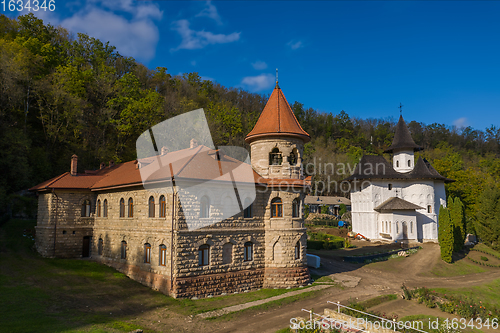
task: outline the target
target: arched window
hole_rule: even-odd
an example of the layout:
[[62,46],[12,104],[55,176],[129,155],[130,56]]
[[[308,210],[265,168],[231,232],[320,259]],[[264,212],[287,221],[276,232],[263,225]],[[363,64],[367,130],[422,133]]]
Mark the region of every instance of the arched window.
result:
[[396,167],[399,167],[399,161],[396,161]]
[[272,165],[281,165],[282,163],[282,155],[279,150],[278,148],[274,148],[269,155],[269,164]]
[[430,205],[427,206],[427,211],[429,214],[432,213],[432,206]]
[[293,200],[292,205],[292,217],[296,217],[295,218],[300,216],[300,203],[298,198],[297,198]]
[[126,241],[122,241],[121,244],[121,259],[126,259],[127,253],[127,245]]
[[98,243],[98,255],[102,255],[103,253],[103,239],[101,238],[99,238]]
[[385,221],[385,231],[387,234],[388,230],[388,221]]
[[392,221],[389,221],[389,232],[392,233]]
[[108,203],[106,198],[103,202],[103,217],[108,217]]
[[282,200],[278,197],[276,198],[274,198],[271,202],[271,217],[273,218],[278,217],[282,217],[283,215],[282,204]]
[[159,265],[162,266],[166,266],[166,261],[167,249],[165,245],[163,244],[162,243],[159,247]]
[[224,244],[223,247],[223,264],[228,264],[232,263],[232,254],[233,244],[228,242],[229,243]]
[[253,203],[250,198],[246,198],[244,204],[246,208],[244,210],[244,218],[252,218],[253,216],[253,211],[252,213],[253,207]]
[[90,217],[91,208],[90,199],[89,201],[88,199],[83,202],[81,212],[81,217]]
[[151,261],[151,245],[149,243],[145,243],[144,246],[144,263],[148,263],[148,265]]
[[388,184],[388,190],[392,190],[392,184]]
[[206,244],[199,246],[198,256],[199,254],[199,266],[205,266],[209,265],[210,259],[209,261],[210,250],[210,246]]
[[200,218],[209,218],[210,216],[210,204],[209,199],[205,196],[203,196],[200,201]]
[[129,198],[128,203],[128,216],[129,218],[133,217],[134,212],[133,207],[133,199],[131,198]]
[[296,245],[295,246],[295,259],[300,259],[300,241],[297,241]]
[[298,160],[297,151],[297,149],[293,149],[289,156],[288,160],[290,165],[296,165]]
[[244,261],[249,261],[253,260],[253,243],[251,242],[246,242],[244,245]]
[[101,217],[101,200],[98,200],[97,203],[97,217]]
[[122,197],[120,200],[120,217],[125,217],[125,207],[124,200]]
[[413,234],[413,221],[410,221],[410,233]]
[[149,201],[149,216],[150,218],[154,218],[155,216],[155,204],[154,197],[152,196],[150,196]]
[[160,197],[159,214],[160,219],[161,218],[165,218],[166,216],[166,202],[165,197],[166,196],[162,195]]
[[399,232],[399,222],[396,222],[396,234],[400,233]]
[[411,160],[408,160],[408,167],[411,167]]
[[384,223],[382,220],[381,225],[381,231],[384,232]]

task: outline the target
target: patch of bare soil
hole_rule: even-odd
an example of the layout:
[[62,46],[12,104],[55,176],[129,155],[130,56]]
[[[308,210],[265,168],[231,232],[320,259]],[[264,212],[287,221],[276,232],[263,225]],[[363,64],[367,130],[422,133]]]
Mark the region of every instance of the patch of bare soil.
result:
[[348,229],[346,228],[322,228],[318,227],[313,229],[310,231],[316,232],[320,232],[344,238],[346,238],[348,233]]

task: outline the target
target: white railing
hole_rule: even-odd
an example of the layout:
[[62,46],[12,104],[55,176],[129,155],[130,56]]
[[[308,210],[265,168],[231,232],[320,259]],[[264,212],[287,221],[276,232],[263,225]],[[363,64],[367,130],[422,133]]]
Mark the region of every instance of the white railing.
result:
[[[337,312],[340,313],[340,307],[346,308],[350,310],[355,311],[362,314],[379,319],[383,321],[388,322],[392,325],[396,326],[396,321],[395,319],[391,320],[381,317],[372,314],[359,310],[340,304],[340,302],[335,302],[327,301],[327,303],[337,305]],[[418,328],[404,326],[403,328],[409,329],[423,333],[429,333],[427,332],[422,330],[416,329]]]

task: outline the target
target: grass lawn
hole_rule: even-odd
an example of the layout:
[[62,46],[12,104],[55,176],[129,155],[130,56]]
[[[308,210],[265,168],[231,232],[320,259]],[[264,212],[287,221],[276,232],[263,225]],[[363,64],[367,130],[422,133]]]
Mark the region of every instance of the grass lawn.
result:
[[[181,329],[186,316],[283,294],[297,289],[265,289],[251,292],[197,300],[183,299],[174,299],[140,284],[111,268],[88,260],[43,258],[34,251],[34,242],[31,237],[23,236],[23,229],[33,229],[35,224],[34,220],[12,220],[0,227],[0,322],[1,332],[127,332],[140,328],[147,332],[161,332],[172,329],[177,324]],[[316,295],[313,291],[286,298],[264,305],[268,308]],[[160,321],[166,322],[164,327],[158,327]]]
[[433,275],[441,277],[447,277],[465,275],[484,272],[489,271],[489,268],[475,264],[468,260],[469,259],[464,258],[456,261],[452,263],[447,263],[442,260],[437,261],[437,262],[430,272]]
[[500,257],[500,252],[497,251],[492,249],[489,247],[481,243],[480,243],[476,245],[475,244],[474,249],[476,249],[482,251],[483,251],[496,257]]
[[477,286],[466,287],[454,289],[444,288],[432,288],[437,292],[449,295],[458,296],[462,296],[467,297],[482,303],[490,304],[496,306],[500,306],[500,298],[497,296],[500,295],[500,278],[489,283]]

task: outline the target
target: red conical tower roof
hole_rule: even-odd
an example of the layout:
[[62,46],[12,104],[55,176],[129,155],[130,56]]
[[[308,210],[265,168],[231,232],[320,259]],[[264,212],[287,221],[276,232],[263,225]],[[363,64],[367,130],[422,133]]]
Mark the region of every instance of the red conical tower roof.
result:
[[298,137],[306,142],[310,141],[310,137],[308,133],[304,131],[295,116],[291,108],[278,84],[276,86],[269,99],[256,124],[250,133],[246,136],[245,141],[248,143],[258,138],[269,136],[287,136]]

